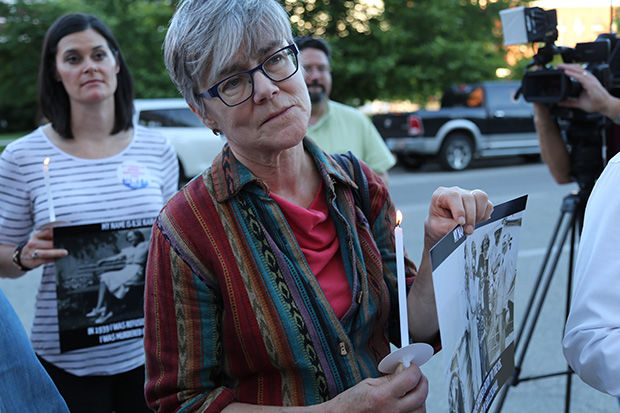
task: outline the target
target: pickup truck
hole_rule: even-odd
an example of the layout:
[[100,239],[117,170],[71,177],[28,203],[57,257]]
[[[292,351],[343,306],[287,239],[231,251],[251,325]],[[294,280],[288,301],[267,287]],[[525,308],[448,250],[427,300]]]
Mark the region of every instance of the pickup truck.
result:
[[474,158],[505,156],[522,156],[532,159],[538,159],[540,154],[537,135],[533,123],[533,107],[521,97],[514,99],[515,94],[521,82],[505,81],[490,81],[478,83],[453,86],[444,93],[441,102],[441,108],[435,111],[421,110],[409,113],[394,113],[373,115],[372,121],[390,149],[405,166],[411,168],[419,167],[425,160],[437,157],[444,170],[462,170],[468,167]]

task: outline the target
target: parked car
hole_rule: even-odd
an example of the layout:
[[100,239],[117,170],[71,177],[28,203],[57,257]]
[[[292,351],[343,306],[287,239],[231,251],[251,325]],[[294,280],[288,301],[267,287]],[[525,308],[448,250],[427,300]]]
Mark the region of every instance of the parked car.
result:
[[134,104],[135,108],[134,123],[158,130],[167,137],[175,149],[179,162],[180,182],[185,182],[209,167],[215,157],[220,151],[225,142],[223,138],[214,134],[211,129],[207,128],[191,110],[184,99],[176,98],[169,98],[165,99],[135,99]]
[[473,84],[456,85],[446,91],[443,96],[440,109],[436,111],[422,110],[409,113],[391,113],[372,116],[372,121],[390,149],[404,165],[412,168],[417,167],[430,158],[437,158],[445,170],[461,170],[467,168],[474,158],[505,156],[521,156],[532,159],[538,159],[540,152],[538,140],[533,121],[533,106],[522,98],[514,99],[515,93],[521,82],[507,81],[492,81]]

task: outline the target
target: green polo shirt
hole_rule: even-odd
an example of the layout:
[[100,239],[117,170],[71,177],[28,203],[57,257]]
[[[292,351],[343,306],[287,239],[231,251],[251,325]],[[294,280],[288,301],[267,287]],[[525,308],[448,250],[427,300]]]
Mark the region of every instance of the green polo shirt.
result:
[[396,159],[387,147],[384,141],[368,117],[355,108],[329,100],[328,105],[328,110],[315,125],[309,126],[307,136],[317,143],[323,150],[329,153],[344,153],[350,150],[373,170],[378,173],[386,171],[396,164]]

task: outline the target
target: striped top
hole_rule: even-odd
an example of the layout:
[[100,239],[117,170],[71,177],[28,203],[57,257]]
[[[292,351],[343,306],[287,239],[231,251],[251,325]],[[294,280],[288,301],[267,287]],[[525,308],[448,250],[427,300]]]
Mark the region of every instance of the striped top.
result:
[[[178,163],[171,145],[160,133],[138,126],[128,147],[118,154],[105,159],[80,159],[63,152],[51,142],[40,128],[8,145],[0,157],[0,244],[15,245],[28,238],[33,229],[49,222],[48,204],[43,172],[43,160],[49,156],[49,178],[56,219],[74,225],[138,218],[154,218],[164,204],[177,190]],[[37,354],[52,364],[75,375],[113,375],[136,368],[144,363],[142,339],[135,339],[83,349],[60,353],[55,273],[53,263],[44,267],[38,294],[30,341]]]
[[[335,161],[307,138],[303,144],[314,159],[324,185],[329,211],[335,225],[352,298],[350,307],[341,319],[337,317],[310,268],[281,210],[269,194],[269,188],[236,160],[227,145],[204,175],[193,180],[167,204],[154,225],[148,264],[145,297],[145,342],[147,373],[146,396],[149,405],[160,412],[185,411],[219,411],[233,401],[267,405],[312,405],[328,400],[367,377],[378,377],[377,364],[389,351],[389,341],[399,343],[397,288],[393,231],[395,214],[388,192],[380,178],[364,164],[363,169],[368,178],[371,204],[370,225],[359,208],[354,207],[354,183]],[[407,259],[406,270],[411,284],[416,273],[415,265]]]

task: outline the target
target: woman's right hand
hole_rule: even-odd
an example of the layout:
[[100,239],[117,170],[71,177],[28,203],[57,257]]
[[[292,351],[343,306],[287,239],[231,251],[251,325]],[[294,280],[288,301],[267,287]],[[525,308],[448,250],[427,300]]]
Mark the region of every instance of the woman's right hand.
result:
[[53,230],[51,227],[38,230],[36,230],[21,251],[20,258],[22,265],[32,269],[36,268],[43,264],[53,262],[57,259],[68,255],[68,251],[65,249],[57,249],[53,248]]
[[422,373],[418,366],[412,364],[410,367],[399,372],[377,378],[366,379],[340,394],[325,404],[328,412],[367,412],[371,413],[384,412],[412,412],[421,413],[426,412],[425,403],[428,393],[428,380]]

